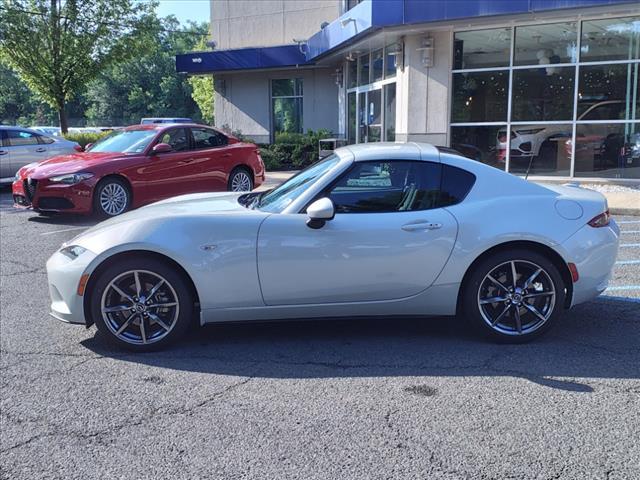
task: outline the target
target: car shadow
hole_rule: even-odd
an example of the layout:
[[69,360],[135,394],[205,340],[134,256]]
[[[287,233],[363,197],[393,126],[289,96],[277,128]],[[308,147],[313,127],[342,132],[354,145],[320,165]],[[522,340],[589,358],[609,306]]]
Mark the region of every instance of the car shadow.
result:
[[68,226],[93,226],[99,223],[102,220],[91,216],[64,214],[53,214],[51,215],[36,215],[32,216],[27,219],[30,222],[47,224],[51,225]]
[[112,349],[97,336],[83,341],[84,346],[98,354],[129,362],[170,369],[225,375],[301,379],[337,377],[361,377],[498,376],[519,377],[547,387],[574,392],[592,392],[600,379],[640,379],[640,373],[640,304],[621,300],[597,300],[565,312],[561,321],[548,335],[524,345],[496,344],[470,334],[465,322],[452,318],[408,318],[289,321],[285,323],[216,325],[193,329],[179,344],[170,349],[158,352],[134,354]]

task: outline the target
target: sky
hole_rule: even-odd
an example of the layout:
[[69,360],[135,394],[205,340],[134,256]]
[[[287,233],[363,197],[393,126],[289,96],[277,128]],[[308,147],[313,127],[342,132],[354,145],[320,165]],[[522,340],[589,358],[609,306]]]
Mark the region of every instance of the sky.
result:
[[183,24],[190,20],[197,22],[209,22],[210,18],[210,0],[159,0],[159,5],[157,8],[158,15],[162,17],[169,15],[174,15]]

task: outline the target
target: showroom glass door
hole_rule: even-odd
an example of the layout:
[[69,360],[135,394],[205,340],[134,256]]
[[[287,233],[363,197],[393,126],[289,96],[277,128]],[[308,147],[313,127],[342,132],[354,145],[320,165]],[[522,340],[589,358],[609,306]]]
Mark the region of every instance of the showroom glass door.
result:
[[359,135],[359,143],[380,142],[382,139],[382,90],[378,89],[359,93],[358,103]]

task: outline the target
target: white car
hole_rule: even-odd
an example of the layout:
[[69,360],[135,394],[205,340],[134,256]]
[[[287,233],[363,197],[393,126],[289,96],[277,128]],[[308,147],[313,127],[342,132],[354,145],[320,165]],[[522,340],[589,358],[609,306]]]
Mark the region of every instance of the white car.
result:
[[67,322],[96,326],[115,343],[136,350],[154,349],[176,340],[194,320],[205,323],[302,318],[407,315],[464,315],[481,331],[500,340],[520,342],[534,338],[562,319],[562,310],[594,298],[606,289],[618,251],[619,229],[609,216],[605,198],[596,192],[571,186],[541,186],[430,145],[382,143],[344,147],[269,192],[194,194],[165,200],[101,223],[65,244],[47,263],[52,315]]
[[44,135],[40,132],[20,127],[6,126],[0,126],[0,184],[8,184],[14,181],[14,178],[19,169],[31,163],[35,163],[59,155],[75,153],[83,150],[78,143],[67,140],[62,137]]

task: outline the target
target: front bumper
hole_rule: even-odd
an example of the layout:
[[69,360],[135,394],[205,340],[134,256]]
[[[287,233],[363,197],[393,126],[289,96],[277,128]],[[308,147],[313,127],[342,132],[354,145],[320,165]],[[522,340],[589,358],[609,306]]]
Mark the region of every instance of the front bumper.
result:
[[72,185],[50,182],[46,179],[37,180],[30,186],[28,178],[21,178],[13,182],[12,187],[14,206],[18,208],[30,208],[36,211],[53,212],[62,212],[82,214],[92,213],[92,202],[93,186],[92,179]]
[[65,322],[79,324],[86,324],[86,319],[84,313],[84,297],[78,294],[78,288],[82,275],[88,272],[89,266],[96,256],[92,252],[87,250],[75,259],[71,259],[58,251],[51,256],[46,265],[50,295],[51,299],[50,314],[54,317]]
[[586,225],[564,242],[561,247],[566,251],[565,258],[576,265],[579,275],[578,281],[573,284],[572,306],[588,301],[598,296],[607,288],[617,256],[619,246],[620,228],[612,219],[607,227],[596,228]]

